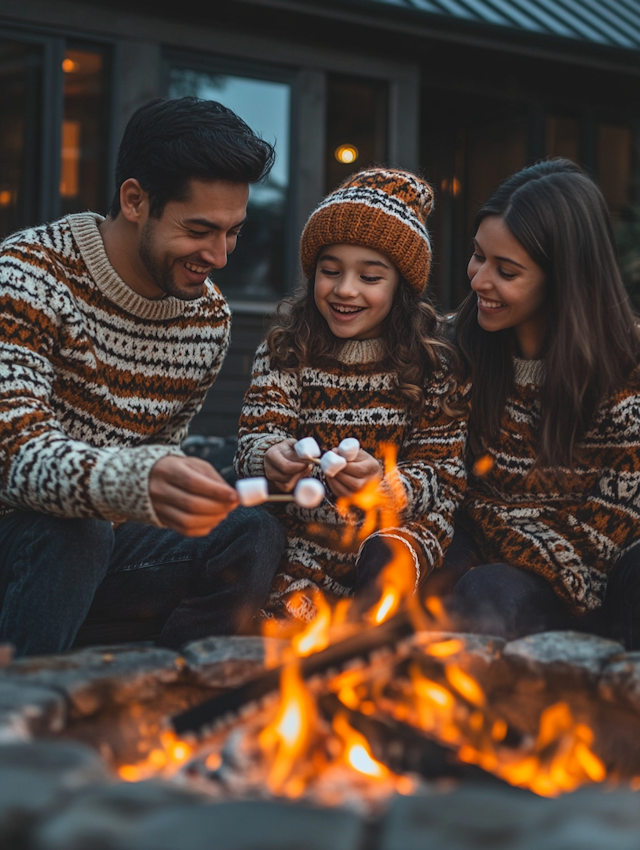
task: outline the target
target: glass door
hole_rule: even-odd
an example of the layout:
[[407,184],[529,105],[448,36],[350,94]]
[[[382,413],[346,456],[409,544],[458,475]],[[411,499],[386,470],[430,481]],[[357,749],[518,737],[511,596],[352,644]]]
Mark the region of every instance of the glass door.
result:
[[292,86],[287,82],[262,78],[204,71],[172,64],[169,69],[169,96],[175,98],[190,95],[217,101],[231,109],[256,132],[276,147],[276,162],[268,178],[262,183],[251,186],[247,221],[243,228],[237,249],[229,258],[227,266],[215,273],[214,279],[228,299],[261,302],[273,302],[281,298],[286,289],[285,270],[285,228],[290,189],[291,154],[290,147]]

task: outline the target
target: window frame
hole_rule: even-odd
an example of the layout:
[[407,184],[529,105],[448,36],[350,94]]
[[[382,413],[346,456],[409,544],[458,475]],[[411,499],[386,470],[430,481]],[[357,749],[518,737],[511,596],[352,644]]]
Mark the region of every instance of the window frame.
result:
[[[298,68],[277,64],[272,64],[219,55],[214,53],[190,52],[182,49],[166,48],[162,50],[161,69],[161,86],[162,96],[168,96],[171,69],[177,67],[208,73],[226,75],[286,84],[291,86],[289,145],[289,167],[287,196],[284,211],[284,259],[285,281],[279,297],[284,297],[295,287],[298,263],[298,250],[295,215],[295,200],[300,190],[300,177],[297,165],[300,160],[299,140],[295,125],[299,113],[300,77]],[[228,301],[232,310],[244,312],[258,312],[263,313],[272,311],[277,301],[254,301],[231,297]]]
[[101,190],[108,205],[113,188],[114,141],[113,130],[116,115],[115,102],[117,63],[117,40],[67,28],[33,27],[13,23],[8,26],[2,25],[1,40],[38,45],[42,48],[42,66],[40,70],[41,101],[39,112],[41,135],[38,160],[39,172],[39,186],[36,203],[38,221],[32,224],[58,219],[61,214],[60,194],[62,121],[64,114],[64,73],[61,67],[67,47],[83,46],[89,49],[95,47],[104,51],[105,63],[105,109],[103,115],[104,124],[109,128],[106,144],[105,181]]

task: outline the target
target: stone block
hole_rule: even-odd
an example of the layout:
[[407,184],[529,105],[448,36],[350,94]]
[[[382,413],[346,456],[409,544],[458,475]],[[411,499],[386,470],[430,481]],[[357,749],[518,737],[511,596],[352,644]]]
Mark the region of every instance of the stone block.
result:
[[383,824],[377,850],[445,850],[580,850],[636,850],[640,845],[640,799],[637,794],[626,791],[607,791],[591,786],[552,800],[543,799],[527,792],[510,789],[464,787],[449,794],[397,798]]
[[397,797],[383,823],[377,850],[446,850],[509,850],[519,846],[520,839],[534,829],[546,802],[529,793],[513,789],[496,789],[468,786],[449,794]]
[[279,658],[283,649],[287,647],[287,642],[279,639],[248,636],[226,636],[222,637],[211,637],[188,644],[182,651],[189,669],[194,675],[199,683],[210,687],[231,688],[236,687],[261,674],[266,668],[266,661],[270,653],[273,658]]
[[67,712],[65,699],[58,691],[26,682],[2,681],[0,685],[0,744],[15,740],[27,740],[31,737],[60,731],[64,726]]
[[0,747],[0,847],[10,847],[12,841],[17,842],[35,820],[60,805],[81,789],[89,785],[108,782],[111,778],[105,764],[94,750],[74,742],[40,741],[32,743],[8,744]]
[[93,787],[76,796],[65,806],[48,818],[35,829],[31,841],[34,850],[104,850],[126,846],[139,821],[155,811],[166,811],[179,806],[183,812],[186,806],[201,805],[206,799],[196,793],[172,783],[152,780],[134,783],[119,783],[105,786]]
[[57,655],[25,658],[16,661],[0,671],[0,690],[7,683],[28,683],[33,686],[40,686],[60,692],[68,699],[72,716],[89,716],[110,705],[121,705],[133,700],[139,701],[153,699],[169,683],[176,681],[180,675],[184,663],[176,653],[170,650],[147,646],[121,645],[109,647],[92,647]]
[[563,680],[571,679],[589,683],[596,682],[610,659],[614,656],[624,653],[624,647],[615,641],[588,634],[571,631],[556,631],[536,634],[507,643],[504,647],[502,654],[505,661],[511,666],[534,677],[544,677],[548,681],[552,679]]
[[635,651],[623,654],[613,658],[605,667],[600,678],[598,689],[600,695],[609,702],[616,703],[620,700],[636,710],[640,710],[640,652]]
[[186,809],[178,809],[153,815],[140,821],[132,838],[121,850],[224,850],[362,850],[363,822],[355,814],[339,809],[319,809],[303,805],[262,801],[240,801]]

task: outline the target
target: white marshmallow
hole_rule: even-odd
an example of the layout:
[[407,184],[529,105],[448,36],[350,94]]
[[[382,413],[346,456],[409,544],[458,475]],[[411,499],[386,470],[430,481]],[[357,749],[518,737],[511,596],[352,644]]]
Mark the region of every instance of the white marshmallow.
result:
[[238,480],[235,485],[240,501],[243,506],[250,507],[258,505],[267,501],[269,497],[267,478],[262,477],[252,477]]
[[319,445],[313,437],[307,437],[297,441],[294,445],[294,449],[297,455],[302,459],[320,458],[321,452]]
[[328,451],[321,457],[321,469],[327,477],[333,477],[345,467],[348,461],[342,456],[332,451]]
[[320,505],[325,496],[325,489],[322,483],[318,479],[312,478],[304,478],[299,481],[294,490],[294,497],[297,505],[304,508],[314,508]]
[[338,454],[343,457],[349,462],[355,460],[360,449],[360,442],[355,438],[345,438],[340,443],[337,450]]

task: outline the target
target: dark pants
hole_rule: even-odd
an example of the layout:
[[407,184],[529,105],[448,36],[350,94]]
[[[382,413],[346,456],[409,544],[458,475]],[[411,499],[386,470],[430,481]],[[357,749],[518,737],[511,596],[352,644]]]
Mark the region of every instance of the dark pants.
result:
[[110,522],[90,519],[62,519],[38,513],[17,511],[0,520],[0,641],[12,642],[18,655],[54,653],[70,649],[86,616],[120,621],[137,618],[159,618],[163,624],[158,644],[177,649],[186,642],[210,635],[233,634],[248,628],[266,598],[285,544],[285,534],[277,519],[261,508],[237,508],[206,537],[185,537],[171,530],[128,522],[114,529]]
[[478,550],[471,536],[464,529],[457,529],[442,566],[429,577],[424,586],[425,595],[436,595],[447,600],[447,609],[458,628],[481,633],[499,635],[509,639],[544,631],[569,629],[613,637],[632,649],[640,647],[640,545],[634,546],[620,559],[609,580],[605,601],[601,609],[581,616],[574,616],[546,580],[537,574],[505,563],[483,564]]

